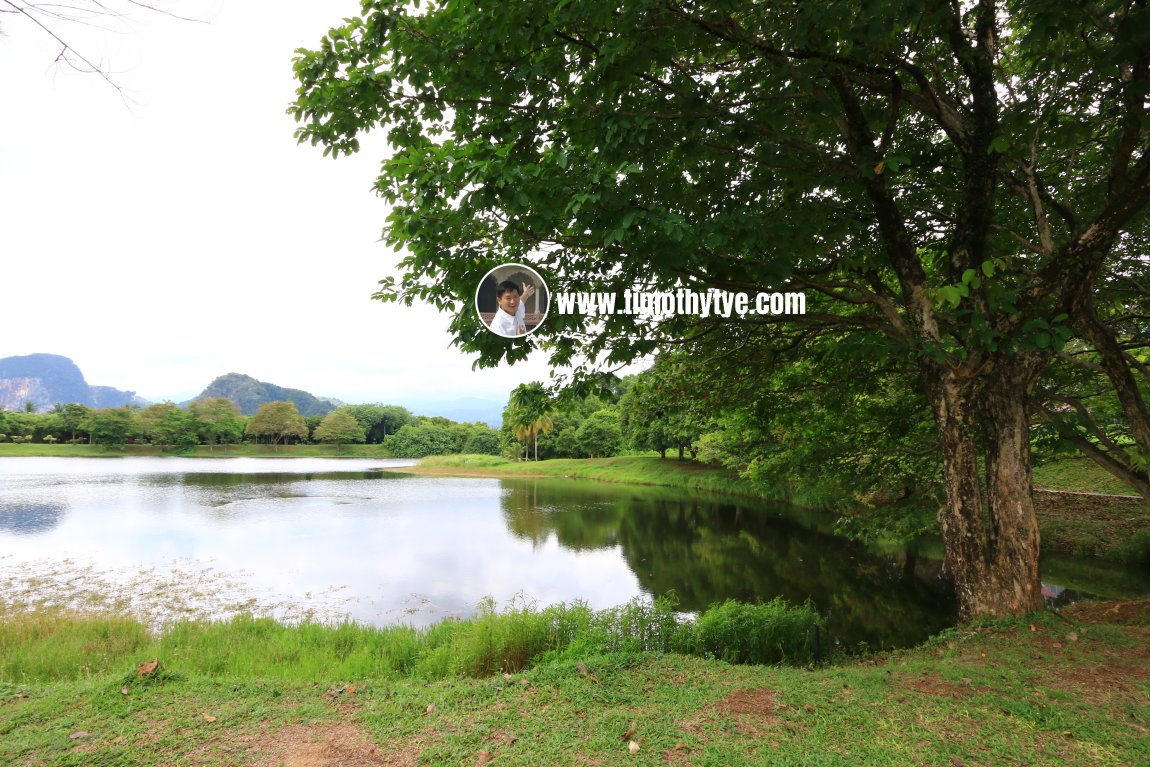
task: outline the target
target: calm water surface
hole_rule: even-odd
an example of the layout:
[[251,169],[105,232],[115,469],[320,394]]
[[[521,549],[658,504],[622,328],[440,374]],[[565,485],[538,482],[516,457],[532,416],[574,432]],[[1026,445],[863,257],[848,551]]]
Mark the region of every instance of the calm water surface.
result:
[[183,580],[198,572],[225,574],[229,589],[243,589],[261,599],[303,603],[324,598],[340,612],[367,624],[428,623],[448,615],[466,615],[488,595],[501,604],[519,597],[542,605],[581,598],[597,609],[675,590],[683,610],[699,610],[722,598],[811,600],[830,620],[834,640],[845,644],[904,645],[918,641],[954,621],[954,606],[935,562],[904,553],[879,555],[830,534],[825,521],[797,518],[792,510],[677,491],[573,481],[430,478],[379,471],[405,462],[370,459],[0,458],[0,576],[14,580],[46,567],[94,569],[113,578],[151,570]]

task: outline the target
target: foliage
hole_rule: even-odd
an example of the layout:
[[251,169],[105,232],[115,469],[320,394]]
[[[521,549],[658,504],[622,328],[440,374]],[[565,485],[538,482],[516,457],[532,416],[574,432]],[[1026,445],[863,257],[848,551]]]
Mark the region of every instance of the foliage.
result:
[[673,364],[669,356],[659,358],[653,367],[637,376],[619,402],[620,424],[625,441],[633,449],[658,451],[663,458],[667,449],[677,449],[679,459],[683,460],[684,450],[689,450],[694,458],[697,450],[696,443],[714,412],[709,394],[701,392],[694,396],[687,396],[684,365]]
[[[307,679],[320,672],[346,678],[406,678],[485,677],[503,671],[521,671],[545,658],[576,658],[612,652],[645,653],[708,652],[710,645],[696,651],[695,623],[676,614],[674,599],[634,600],[617,607],[594,611],[583,602],[561,603],[542,608],[520,598],[500,609],[489,597],[479,603],[470,618],[444,620],[422,631],[406,626],[376,628],[347,622],[332,626],[313,624],[291,626],[244,614],[223,622],[183,621],[170,626],[157,640],[132,619],[76,616],[62,613],[41,612],[12,615],[0,627],[0,680],[70,680],[113,671],[134,656],[160,657],[181,672],[217,676],[247,674],[283,679]],[[782,642],[788,625],[810,620],[807,608],[790,608],[773,601],[771,613],[751,611],[770,620],[775,629],[761,629],[763,641]],[[772,646],[762,652],[769,662],[807,662],[787,644],[785,657]],[[731,623],[740,606],[733,603],[722,606],[721,622]],[[707,610],[699,619],[698,626],[715,624]]]
[[[452,312],[455,341],[486,365],[518,360],[545,344],[557,366],[583,359],[620,363],[675,345],[700,359],[721,348],[723,367],[707,367],[715,389],[756,379],[792,350],[805,357],[826,381],[843,369],[843,355],[831,354],[826,371],[811,342],[820,337],[873,349],[885,380],[898,387],[915,380],[936,428],[948,500],[941,516],[948,564],[967,613],[1027,611],[1040,603],[1036,517],[1029,499],[1028,396],[1044,380],[1057,390],[1069,382],[1050,365],[1074,341],[1087,346],[1136,450],[1081,423],[1078,446],[1098,461],[1108,457],[1149,487],[1150,419],[1142,393],[1148,368],[1134,353],[1150,344],[1139,324],[1150,190],[1149,17],[1142,6],[1102,2],[843,3],[685,5],[652,0],[609,6],[587,0],[554,5],[533,0],[499,5],[436,2],[420,7],[375,1],[296,59],[298,137],[337,155],[359,150],[359,134],[382,126],[391,145],[376,187],[391,205],[388,244],[407,250],[400,279],[383,281],[382,299],[427,302]],[[531,337],[511,344],[483,332],[466,299],[490,265],[532,259],[554,291],[696,290],[807,291],[819,302],[806,316],[701,317],[684,314],[646,321],[623,315],[555,315]],[[576,378],[590,384],[591,369],[579,363]]]
[[1117,560],[1127,565],[1137,567],[1150,572],[1150,530],[1141,530],[1128,540],[1114,555]]
[[470,432],[460,451],[465,454],[497,456],[501,454],[501,447],[499,437],[499,433],[483,424],[477,424]]
[[139,412],[137,416],[137,428],[142,437],[153,444],[177,446],[186,448],[197,445],[196,420],[193,414],[180,408],[171,401],[150,405]]
[[591,458],[610,457],[618,454],[622,445],[622,436],[619,415],[613,410],[600,410],[587,417],[577,431],[576,438],[581,450]]
[[614,410],[618,405],[593,395],[578,395],[568,389],[556,397],[546,390],[540,382],[519,387],[527,399],[527,411],[510,401],[503,414],[502,441],[505,456],[524,455],[525,441],[529,442],[530,455],[538,460],[560,458],[584,458],[590,456],[577,437],[579,429],[592,413],[602,410]]
[[129,407],[109,408],[92,412],[83,428],[90,433],[94,442],[107,445],[122,445],[136,429],[134,413]]
[[62,404],[58,403],[53,409],[53,413],[57,416],[61,431],[68,433],[68,441],[75,442],[83,432],[83,426],[93,411],[85,405],[74,403]]
[[387,444],[392,455],[403,458],[421,458],[426,456],[451,454],[461,452],[468,435],[465,428],[441,418],[418,418],[415,422],[404,425],[389,439]]
[[246,434],[260,441],[269,440],[273,444],[295,440],[299,441],[306,440],[309,434],[307,425],[293,401],[263,403],[256,413],[247,423],[245,429]]
[[383,443],[387,435],[396,433],[400,428],[413,420],[412,414],[405,408],[397,406],[387,406],[376,404],[362,404],[341,406],[340,411],[347,413],[353,417],[364,431],[367,442],[372,444]]
[[245,423],[238,407],[232,400],[226,397],[201,397],[188,404],[188,411],[192,416],[197,434],[201,442],[210,445],[239,442],[245,430]]
[[798,607],[788,606],[784,600],[776,599],[764,604],[747,604],[729,600],[710,609],[699,618],[696,625],[697,646],[700,651],[729,662],[769,664],[774,663],[806,664],[815,660],[814,651],[815,632],[823,628],[824,621],[809,603]]
[[337,410],[325,416],[315,430],[313,436],[314,441],[339,444],[348,443],[362,443],[366,440],[364,430],[351,415],[341,410]]
[[531,443],[535,442],[535,457],[538,461],[538,439],[540,435],[550,432],[554,425],[551,417],[554,407],[549,394],[539,381],[526,384],[522,384],[512,391],[508,405],[504,412],[504,422],[509,427],[516,439],[523,442],[525,459],[529,456]]

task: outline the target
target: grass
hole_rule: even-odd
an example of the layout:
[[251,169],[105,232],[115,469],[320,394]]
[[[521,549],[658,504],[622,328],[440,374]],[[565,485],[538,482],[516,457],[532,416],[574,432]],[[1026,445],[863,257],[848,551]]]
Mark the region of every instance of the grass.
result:
[[470,469],[486,469],[494,467],[510,466],[515,465],[507,459],[500,456],[477,454],[454,454],[456,455],[431,456],[420,460],[419,467],[423,469],[465,468]]
[[1033,467],[1033,482],[1036,488],[1054,491],[1083,492],[1133,496],[1137,494],[1132,488],[1103,469],[1097,464],[1085,458],[1071,457],[1041,463]]
[[[200,670],[174,637],[158,656],[166,673],[145,684],[135,667],[154,647],[121,656],[105,670],[69,680],[14,680],[0,673],[0,763],[18,765],[157,765],[354,764],[505,765],[571,764],[696,765],[943,765],[1056,764],[1072,767],[1150,764],[1150,603],[1144,602],[993,622],[951,630],[920,647],[816,668],[733,664],[689,655],[584,646],[574,654],[547,656],[526,670],[428,680],[348,674],[350,669],[297,659],[308,671],[287,676],[234,669]],[[301,653],[330,656],[331,635],[321,644],[300,640]],[[354,657],[366,635],[345,639],[342,652]],[[234,647],[253,645],[251,635],[233,636]]]
[[432,475],[584,479],[616,483],[662,486],[733,495],[761,497],[752,485],[728,470],[689,461],[681,462],[673,458],[661,459],[654,456],[625,456],[595,459],[554,459],[538,461],[514,462],[491,456],[458,455],[429,457],[421,460],[417,466],[400,470],[406,472]]
[[648,603],[637,600],[616,608],[593,611],[585,603],[557,604],[540,610],[530,604],[513,604],[502,610],[487,600],[470,619],[442,621],[423,631],[406,626],[374,627],[348,622],[335,625],[312,623],[289,625],[267,618],[240,616],[224,622],[181,621],[153,638],[142,625],[128,618],[75,615],[59,611],[9,611],[0,630],[0,679],[22,682],[53,682],[89,678],[157,656],[185,672],[207,677],[238,676],[304,681],[321,677],[430,680],[454,677],[481,677],[504,671],[520,671],[543,659],[616,652],[676,652],[713,655],[741,662],[811,663],[813,629],[823,621],[809,606],[790,607],[777,599],[766,605],[725,603],[703,614],[698,621],[680,619],[667,599]]

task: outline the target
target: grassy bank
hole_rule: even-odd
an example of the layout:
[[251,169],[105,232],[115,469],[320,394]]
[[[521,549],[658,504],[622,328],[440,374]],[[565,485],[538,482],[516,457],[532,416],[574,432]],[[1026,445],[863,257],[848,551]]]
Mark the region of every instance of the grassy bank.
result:
[[638,599],[619,607],[595,611],[580,602],[542,607],[517,603],[499,611],[492,602],[482,603],[471,618],[445,620],[427,629],[398,626],[378,628],[345,622],[335,626],[312,623],[294,625],[243,615],[224,622],[198,620],[176,622],[153,637],[142,624],[128,617],[86,616],[57,610],[7,609],[0,631],[0,679],[27,682],[73,681],[114,671],[145,657],[165,657],[171,667],[200,676],[254,676],[306,682],[320,676],[384,680],[415,679],[425,681],[463,677],[485,677],[503,671],[519,671],[547,659],[551,661],[614,653],[675,653],[725,659],[732,662],[811,664],[817,660],[815,635],[826,623],[809,604],[791,606],[778,599],[767,604],[721,603],[693,619],[676,616],[673,603],[662,599],[649,604]]
[[[348,659],[371,657],[369,631],[347,627],[284,627],[266,623],[196,626],[156,641],[129,626],[61,617],[48,627],[36,616],[26,617],[20,647],[51,636],[59,658],[20,678],[0,674],[0,763],[19,765],[416,765],[532,764],[737,765],[1053,764],[1073,766],[1147,764],[1150,755],[1150,602],[1071,607],[1065,613],[953,630],[917,649],[816,668],[740,665],[688,655],[588,646],[543,659],[526,670],[498,670],[478,677],[454,674],[438,679],[390,677],[350,664]],[[93,659],[88,668],[70,667],[71,646]],[[155,672],[139,665],[154,658],[161,662]]]
[[514,462],[494,456],[455,455],[430,457],[421,460],[418,466],[400,471],[430,475],[453,476],[518,477],[584,479],[606,482],[671,487],[736,495],[760,497],[753,486],[730,471],[694,462],[643,456],[629,456],[594,459],[554,459],[542,461]]
[[1054,491],[1079,492],[1120,495],[1125,496],[1136,496],[1136,492],[1129,486],[1116,478],[1089,459],[1076,457],[1068,457],[1063,459],[1041,463],[1033,468],[1033,481],[1036,488]]
[[135,456],[180,456],[206,458],[219,457],[330,457],[334,458],[353,457],[384,458],[392,457],[383,445],[277,445],[241,444],[237,445],[197,446],[191,449],[181,450],[151,445],[133,445],[111,446],[102,445],[30,444],[0,443],[0,457],[112,457]]

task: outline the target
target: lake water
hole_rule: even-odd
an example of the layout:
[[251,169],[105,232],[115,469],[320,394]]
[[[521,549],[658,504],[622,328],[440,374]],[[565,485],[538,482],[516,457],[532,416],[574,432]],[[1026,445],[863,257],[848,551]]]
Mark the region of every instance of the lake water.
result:
[[352,619],[370,624],[427,624],[447,616],[469,614],[481,599],[532,601],[539,605],[582,599],[597,609],[675,591],[683,611],[696,611],[725,598],[811,600],[829,619],[833,640],[846,645],[899,646],[916,642],[954,622],[954,606],[937,561],[901,552],[879,554],[830,534],[827,521],[778,506],[670,490],[567,480],[518,480],[419,477],[380,471],[406,462],[372,459],[140,458],[0,458],[0,601],[128,609],[155,624],[183,615],[224,615],[245,609],[285,618]]

